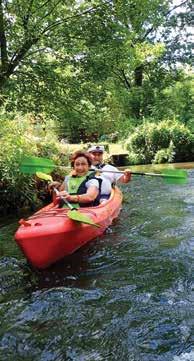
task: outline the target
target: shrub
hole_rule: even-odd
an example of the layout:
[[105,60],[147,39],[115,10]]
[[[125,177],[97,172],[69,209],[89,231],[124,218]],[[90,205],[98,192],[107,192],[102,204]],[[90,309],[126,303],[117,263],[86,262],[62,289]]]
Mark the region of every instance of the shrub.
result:
[[157,124],[151,122],[151,123],[146,122],[135,130],[133,134],[128,138],[125,145],[130,154],[133,154],[133,160],[135,156],[142,161],[142,164],[146,163],[157,162],[172,162],[191,161],[194,157],[194,136],[188,128],[184,125],[176,121],[165,120]]
[[22,174],[19,169],[19,165],[23,156],[41,156],[53,159],[56,164],[68,165],[69,153],[64,154],[62,146],[58,141],[56,136],[51,131],[47,133],[43,132],[40,137],[36,135],[36,129],[33,124],[31,115],[29,116],[23,117],[19,115],[15,116],[0,114],[1,123],[0,134],[0,204],[0,214],[5,214],[16,210],[22,207],[33,207],[37,204],[40,205],[38,200],[39,190],[36,186],[35,178],[31,175]]
[[144,164],[146,163],[145,156],[142,154],[138,154],[134,152],[130,152],[128,158],[128,164],[134,165],[137,164]]
[[31,204],[35,201],[34,184],[33,178],[20,173],[19,169],[19,165],[22,155],[31,155],[36,150],[26,133],[27,122],[21,118],[19,119],[12,119],[2,120],[0,132],[0,165],[1,163],[0,171],[0,177],[1,181],[0,186],[1,198],[0,209],[0,213],[5,213],[9,210],[15,209],[19,206],[24,206],[27,204]]
[[158,150],[155,155],[153,161],[153,163],[159,164],[162,163],[170,163],[174,161],[175,152],[174,151],[174,145],[172,141],[171,140],[169,147],[167,148]]

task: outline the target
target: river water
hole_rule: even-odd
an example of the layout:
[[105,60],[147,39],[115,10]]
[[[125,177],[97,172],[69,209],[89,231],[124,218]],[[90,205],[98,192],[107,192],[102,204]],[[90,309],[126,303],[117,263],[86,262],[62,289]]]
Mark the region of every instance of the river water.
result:
[[194,169],[188,169],[189,179],[187,185],[169,185],[159,178],[134,176],[130,183],[122,186],[124,197],[123,209],[119,217],[103,236],[80,250],[70,257],[44,271],[32,270],[12,239],[17,226],[16,220],[10,221],[0,229],[0,361],[7,361],[139,361],[194,361],[194,340],[193,331],[194,317],[193,306],[194,302],[193,283],[194,235]]

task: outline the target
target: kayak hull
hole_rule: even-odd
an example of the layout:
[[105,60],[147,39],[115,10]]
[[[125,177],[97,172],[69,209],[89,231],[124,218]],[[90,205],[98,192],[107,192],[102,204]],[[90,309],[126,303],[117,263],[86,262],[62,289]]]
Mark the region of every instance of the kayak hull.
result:
[[99,227],[74,221],[68,218],[67,213],[70,210],[66,208],[58,208],[58,205],[52,203],[37,212],[26,220],[20,220],[20,226],[15,234],[15,240],[30,263],[35,267],[41,269],[46,268],[52,264],[66,256],[71,254],[88,242],[98,236],[102,235],[105,230],[118,215],[121,209],[122,201],[122,193],[117,187],[113,190],[109,200],[96,207],[80,208],[79,211],[89,217],[101,227]]

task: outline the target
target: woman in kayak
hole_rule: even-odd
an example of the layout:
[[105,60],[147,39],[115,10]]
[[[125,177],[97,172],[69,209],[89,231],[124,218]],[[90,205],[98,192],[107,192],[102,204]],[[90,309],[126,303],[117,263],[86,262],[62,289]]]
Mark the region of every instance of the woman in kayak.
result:
[[[64,198],[75,206],[86,207],[91,206],[95,206],[99,205],[100,201],[100,197],[101,185],[102,179],[95,177],[95,171],[88,171],[92,164],[92,156],[87,152],[77,151],[72,155],[71,160],[71,165],[73,169],[70,175],[66,176],[63,183],[61,185],[57,182],[53,182],[50,187],[59,187],[59,197]],[[60,202],[60,207],[61,205],[65,202]]]

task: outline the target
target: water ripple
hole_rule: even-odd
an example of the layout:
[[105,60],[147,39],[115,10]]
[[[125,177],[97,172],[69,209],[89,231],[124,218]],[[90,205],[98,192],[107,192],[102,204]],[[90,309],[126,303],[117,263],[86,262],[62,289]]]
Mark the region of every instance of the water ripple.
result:
[[[160,180],[137,177],[123,189],[125,193],[125,203],[120,217],[106,234],[81,249],[72,256],[43,271],[34,270],[25,263],[19,254],[12,253],[0,259],[0,314],[1,320],[0,343],[0,361],[30,360],[37,361],[152,361],[193,361],[193,317],[194,291],[193,276],[194,220],[194,188],[193,179],[189,178],[189,184],[182,186],[166,185]],[[13,242],[8,233],[6,247],[2,248],[4,253]],[[6,237],[6,228],[2,237]]]

